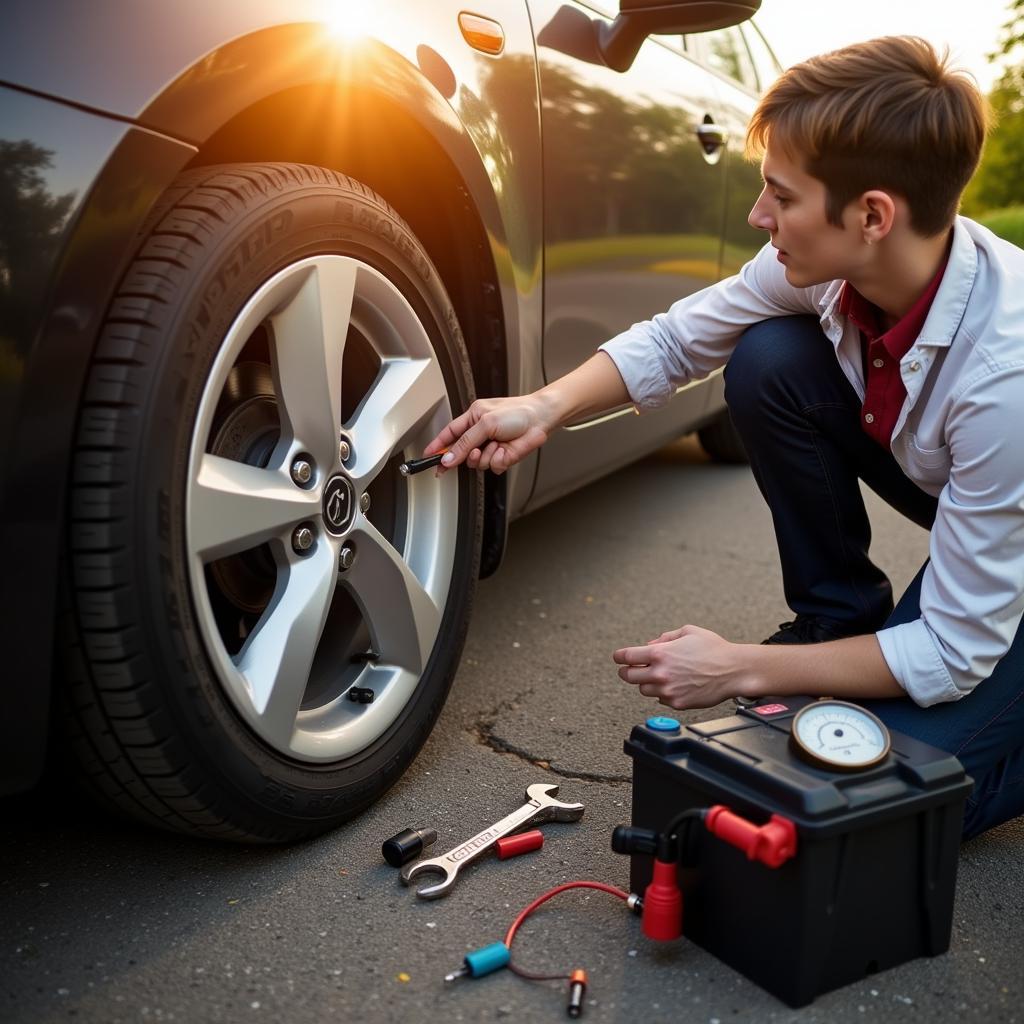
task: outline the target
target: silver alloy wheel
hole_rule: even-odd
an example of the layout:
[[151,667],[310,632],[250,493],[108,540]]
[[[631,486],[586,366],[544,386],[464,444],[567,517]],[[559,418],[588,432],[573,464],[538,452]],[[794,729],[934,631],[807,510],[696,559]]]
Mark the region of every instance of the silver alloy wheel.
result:
[[[452,416],[441,368],[423,325],[402,293],[377,270],[353,258],[321,255],[287,266],[260,287],[230,326],[201,396],[189,459],[185,525],[190,582],[202,635],[219,679],[238,712],[268,745],[285,755],[306,762],[337,762],[364,750],[394,722],[412,696],[436,642],[451,579],[458,523],[458,475],[421,474],[390,490],[400,528],[390,540],[370,520],[359,504],[373,482],[394,471],[396,461],[416,455]],[[251,336],[266,331],[281,433],[265,466],[210,452],[215,415],[230,376]],[[273,577],[272,594],[238,650],[231,651],[211,601],[210,569],[218,560],[262,549]],[[343,591],[354,601],[370,637],[372,651],[355,665],[329,666],[329,680],[308,693],[312,666],[332,607]],[[342,423],[342,374],[347,339],[354,335],[372,348],[380,364],[377,375],[351,415]],[[291,535],[299,524],[313,524],[316,541],[306,552],[295,551]],[[300,455],[314,466],[314,480],[302,487],[292,479],[291,466]],[[375,702],[364,706],[345,698],[352,685],[374,690]],[[350,569],[339,573],[339,553],[348,544],[358,553]],[[341,463],[338,440],[342,432],[352,445],[349,460]],[[336,515],[339,491],[351,505],[345,516]]]

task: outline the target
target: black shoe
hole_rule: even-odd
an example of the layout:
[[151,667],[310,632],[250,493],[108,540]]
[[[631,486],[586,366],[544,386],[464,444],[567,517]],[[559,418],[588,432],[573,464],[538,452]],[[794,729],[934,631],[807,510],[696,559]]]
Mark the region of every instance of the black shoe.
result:
[[795,620],[781,623],[777,632],[761,642],[763,644],[811,644],[825,642],[856,634],[845,631],[839,623],[814,616],[798,614]]

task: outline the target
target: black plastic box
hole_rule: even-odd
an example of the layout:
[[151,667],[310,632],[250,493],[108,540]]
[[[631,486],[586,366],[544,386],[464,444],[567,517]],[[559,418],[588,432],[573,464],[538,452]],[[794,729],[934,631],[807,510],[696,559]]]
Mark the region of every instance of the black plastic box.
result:
[[[949,754],[892,731],[891,754],[877,767],[854,773],[831,772],[805,763],[789,749],[791,717],[810,698],[783,699],[784,709],[764,716],[749,708],[725,719],[685,726],[673,734],[637,725],[624,745],[634,762],[632,819],[634,826],[659,829],[682,809],[722,804],[760,825],[774,812],[793,820],[798,832],[797,855],[778,869],[768,868],[698,827],[678,872],[683,893],[683,932],[689,938],[794,1008],[808,1004],[815,996],[919,956],[934,956],[948,950],[964,803],[973,785],[959,761]],[[631,890],[642,893],[651,877],[651,856],[631,856]]]

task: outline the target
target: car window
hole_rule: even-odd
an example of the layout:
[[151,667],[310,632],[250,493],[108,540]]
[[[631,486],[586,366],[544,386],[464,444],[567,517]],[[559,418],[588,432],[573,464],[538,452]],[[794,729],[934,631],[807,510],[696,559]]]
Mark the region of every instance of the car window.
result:
[[737,26],[733,26],[727,29],[701,34],[699,38],[703,45],[703,59],[711,68],[736,82],[745,88],[756,93],[758,89],[758,77],[745,42]]
[[782,72],[781,66],[757,27],[753,22],[749,21],[742,26],[742,33],[744,37],[756,71],[760,91],[766,90]]

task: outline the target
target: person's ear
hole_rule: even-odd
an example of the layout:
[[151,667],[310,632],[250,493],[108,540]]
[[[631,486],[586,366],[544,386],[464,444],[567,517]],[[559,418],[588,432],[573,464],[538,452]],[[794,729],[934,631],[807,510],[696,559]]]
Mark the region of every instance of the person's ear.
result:
[[879,242],[887,236],[892,229],[896,219],[896,203],[890,194],[881,190],[872,190],[862,194],[858,202],[858,222],[864,242],[868,245]]

